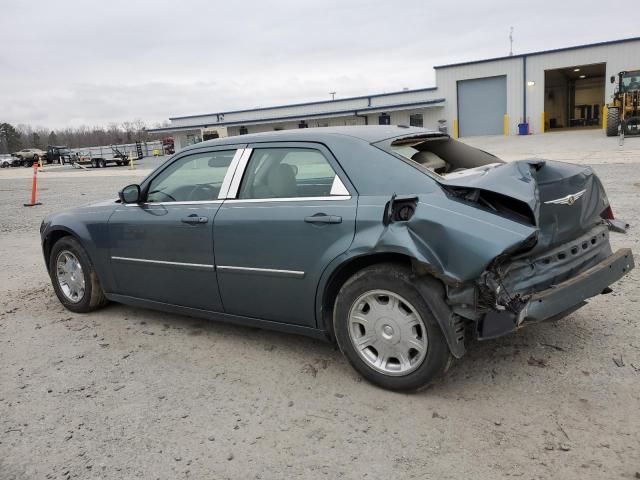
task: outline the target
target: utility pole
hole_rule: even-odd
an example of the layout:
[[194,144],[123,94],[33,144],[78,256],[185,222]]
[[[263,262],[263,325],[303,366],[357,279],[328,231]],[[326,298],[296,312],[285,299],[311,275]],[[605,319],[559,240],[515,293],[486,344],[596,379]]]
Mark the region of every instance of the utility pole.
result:
[[334,92],[329,92],[329,93],[332,97],[332,101],[335,100],[335,96],[337,92],[333,91]]
[[513,34],[514,28],[512,25],[510,28],[509,40],[510,42],[510,47],[509,56],[513,56]]

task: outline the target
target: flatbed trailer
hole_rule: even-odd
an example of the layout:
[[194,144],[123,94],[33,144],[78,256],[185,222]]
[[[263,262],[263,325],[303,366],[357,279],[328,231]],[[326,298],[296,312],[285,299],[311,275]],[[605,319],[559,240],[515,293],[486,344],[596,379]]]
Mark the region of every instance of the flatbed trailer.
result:
[[118,165],[116,166],[128,165],[131,159],[136,160],[142,159],[146,156],[152,156],[155,151],[162,151],[163,146],[161,141],[154,141],[150,142],[139,142],[128,144],[124,144],[92,147],[78,148],[70,149],[77,155],[72,163],[83,167],[90,166],[94,168],[102,168],[108,165]]

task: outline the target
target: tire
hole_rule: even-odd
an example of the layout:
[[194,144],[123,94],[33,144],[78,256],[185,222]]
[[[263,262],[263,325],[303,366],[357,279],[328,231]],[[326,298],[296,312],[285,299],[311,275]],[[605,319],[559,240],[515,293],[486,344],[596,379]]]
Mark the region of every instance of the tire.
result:
[[22,162],[22,166],[26,168],[27,168],[33,165],[33,163],[26,159],[23,159]]
[[[333,327],[338,346],[353,367],[369,382],[386,389],[398,391],[417,391],[428,387],[446,372],[453,360],[442,332],[427,303],[413,285],[415,280],[410,268],[397,264],[375,264],[357,272],[343,285],[334,305]],[[365,350],[358,349],[354,342],[373,336],[377,341]],[[399,322],[395,321],[393,315],[387,315],[393,298],[398,300]],[[399,356],[394,358],[394,350],[400,352],[411,336],[411,345],[404,355],[407,360],[403,365]],[[384,366],[373,364],[385,356],[377,354],[376,346],[389,352],[388,361]],[[360,318],[373,314],[366,322],[367,328],[350,318],[352,314]],[[375,307],[367,307],[374,302],[384,301],[385,296],[389,299],[388,304],[380,303]],[[412,346],[422,342],[422,353]],[[411,349],[415,364],[411,365]],[[408,319],[416,324],[409,327]],[[372,313],[379,308],[383,308],[376,314]]]
[[37,162],[39,161],[39,157],[37,154],[33,156],[32,159],[33,162]]
[[97,162],[99,168],[104,168],[106,167],[106,163],[104,159],[98,159]]
[[123,161],[117,160],[116,163],[117,166],[122,166],[123,163],[121,162]]
[[[49,265],[49,272],[54,290],[60,302],[69,310],[78,313],[87,313],[102,307],[108,303],[100,284],[91,261],[86,251],[78,241],[73,236],[64,236],[54,244],[50,252]],[[81,267],[81,273],[84,285],[82,295],[75,298],[63,289],[60,279],[62,274],[58,267],[58,260],[62,261],[65,257],[69,259],[69,254],[78,261]]]
[[620,111],[616,108],[609,108],[607,115],[607,122],[606,135],[610,137],[613,136],[617,136],[619,132],[620,118]]
[[91,166],[94,168],[99,168],[99,166],[98,162],[94,159],[92,159],[91,162]]

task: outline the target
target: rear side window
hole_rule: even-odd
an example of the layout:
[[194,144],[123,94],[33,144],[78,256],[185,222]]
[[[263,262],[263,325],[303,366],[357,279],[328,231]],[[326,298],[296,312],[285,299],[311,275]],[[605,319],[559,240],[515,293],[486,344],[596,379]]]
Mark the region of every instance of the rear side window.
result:
[[237,198],[244,199],[259,199],[309,197],[327,197],[337,190],[334,186],[334,182],[340,182],[332,166],[319,150],[306,148],[259,148],[254,150],[246,168]]

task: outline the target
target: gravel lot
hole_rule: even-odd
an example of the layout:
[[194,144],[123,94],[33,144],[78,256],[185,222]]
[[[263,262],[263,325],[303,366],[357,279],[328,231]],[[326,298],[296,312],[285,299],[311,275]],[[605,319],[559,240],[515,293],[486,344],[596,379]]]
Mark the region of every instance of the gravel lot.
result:
[[[30,184],[28,169],[0,170],[0,399],[0,476],[1,480],[54,478],[247,479],[313,478],[562,479],[638,478],[640,470],[640,390],[639,269],[618,283],[612,294],[594,299],[590,304],[562,321],[533,326],[507,338],[471,345],[468,355],[455,365],[447,378],[434,388],[416,395],[395,394],[378,389],[361,380],[332,345],[306,338],[203,321],[113,304],[91,315],[73,314],[60,306],[50,286],[39,248],[38,227],[43,216],[54,210],[113,196],[120,187],[139,179],[160,161],[148,158],[134,171],[115,167],[89,172],[56,167],[39,174],[41,207],[23,208]],[[639,256],[640,140],[628,138],[623,148],[597,130],[517,138],[487,137],[469,142],[510,159],[535,155],[592,164],[606,184],[615,214],[633,224],[628,235],[612,235],[614,247],[631,246]]]

